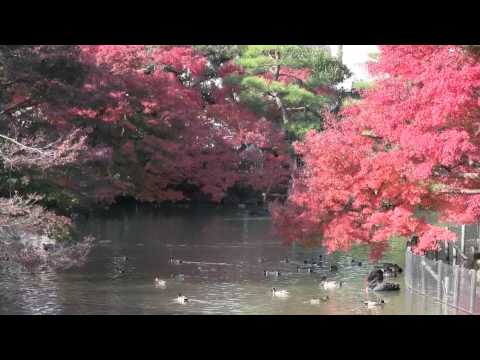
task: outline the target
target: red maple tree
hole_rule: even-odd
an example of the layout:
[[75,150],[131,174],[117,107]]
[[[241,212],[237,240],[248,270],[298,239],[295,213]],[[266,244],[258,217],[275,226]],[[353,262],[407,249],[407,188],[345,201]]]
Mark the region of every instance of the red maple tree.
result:
[[[84,200],[110,203],[120,196],[129,196],[142,201],[176,201],[187,198],[185,190],[194,187],[214,201],[220,201],[228,189],[236,185],[250,186],[259,191],[268,191],[288,187],[290,159],[287,153],[288,145],[280,128],[268,120],[259,117],[235,100],[233,87],[222,83],[221,78],[240,70],[228,62],[213,67],[206,57],[190,46],[164,46],[142,45],[115,46],[101,45],[96,46],[24,46],[3,49],[5,73],[10,83],[3,113],[5,121],[0,124],[4,134],[15,134],[19,143],[27,146],[43,148],[51,143],[57,144],[57,166],[53,166],[53,155],[43,157],[47,163],[37,181],[48,177],[46,182],[68,190]],[[18,151],[9,153],[3,152],[5,161],[12,165],[38,165],[37,158]],[[28,108],[28,114],[15,114]],[[70,147],[66,142],[61,143],[60,139],[70,140]],[[17,61],[21,55],[23,62]],[[41,122],[43,130],[38,130]],[[10,147],[15,148],[11,140]]]
[[439,241],[455,239],[455,235],[437,223],[428,220],[426,213],[438,215],[438,220],[446,222],[471,223],[480,219],[480,138],[479,115],[480,61],[476,52],[464,46],[382,46],[380,60],[370,66],[377,77],[375,87],[364,92],[362,101],[345,108],[336,121],[329,120],[329,129],[320,133],[311,130],[304,142],[296,144],[296,150],[305,164],[296,172],[288,200],[284,206],[276,206],[274,213],[276,223],[289,240],[322,241],[330,251],[347,250],[355,243],[371,244],[377,258],[386,247],[388,240],[393,235],[409,237],[416,234],[419,238],[415,251],[420,252],[435,249]]

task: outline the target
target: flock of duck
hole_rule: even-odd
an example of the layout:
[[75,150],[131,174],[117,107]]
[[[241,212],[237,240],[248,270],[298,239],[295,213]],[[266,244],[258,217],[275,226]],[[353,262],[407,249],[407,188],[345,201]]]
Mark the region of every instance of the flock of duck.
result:
[[[369,274],[366,280],[367,285],[365,289],[366,292],[372,291],[377,292],[396,291],[400,290],[400,284],[383,281],[386,278],[394,278],[403,272],[401,267],[396,264],[390,263],[380,263],[374,265],[374,269]],[[296,272],[301,273],[317,273],[326,269],[323,266],[323,256],[319,255],[317,260],[305,261],[301,264],[295,261],[291,261],[286,257],[280,262],[284,264],[291,264],[296,265]],[[325,290],[333,290],[341,288],[344,284],[343,281],[332,280],[325,276],[321,276],[319,286]],[[272,287],[271,292],[273,297],[286,298],[290,295],[288,290]],[[376,301],[365,300],[363,304],[370,308],[378,307],[385,305],[385,301],[381,298]],[[330,300],[329,295],[313,298],[306,302],[315,305],[325,302]],[[283,275],[279,270],[264,270],[263,274],[267,278],[275,277],[277,278]],[[187,297],[180,293],[174,300],[176,303],[185,304],[190,301]],[[161,288],[166,288],[167,282],[155,276],[154,282],[155,286]],[[183,261],[172,257],[168,260],[170,264],[181,265]],[[338,270],[338,265],[330,265],[329,270],[331,274]],[[362,266],[362,262],[352,259],[351,266]],[[265,258],[259,258],[257,262],[264,263]]]

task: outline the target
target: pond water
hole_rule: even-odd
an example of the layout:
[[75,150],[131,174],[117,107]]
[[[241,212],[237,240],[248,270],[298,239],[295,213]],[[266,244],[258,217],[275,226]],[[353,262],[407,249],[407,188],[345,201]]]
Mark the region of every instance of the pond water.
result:
[[[434,301],[405,289],[403,276],[393,279],[401,285],[401,291],[388,294],[365,294],[365,278],[374,265],[368,263],[368,249],[359,246],[348,253],[337,253],[327,256],[322,248],[304,248],[300,246],[286,246],[274,232],[270,218],[249,217],[246,210],[236,209],[198,207],[190,209],[155,209],[150,207],[124,206],[110,211],[108,216],[93,218],[81,224],[82,232],[96,236],[96,244],[85,266],[58,273],[44,272],[33,274],[26,272],[14,272],[0,267],[0,314],[326,314],[457,314],[456,310],[442,306]],[[317,273],[309,274],[297,273],[297,263],[315,258],[324,253],[324,265]],[[395,262],[403,267],[405,247],[401,241],[393,241],[383,260]],[[343,281],[344,285],[339,289],[327,291],[318,286],[322,274]],[[381,308],[368,309],[362,302],[369,300],[385,299],[386,304]],[[272,297],[271,287],[288,290],[290,296],[286,298]],[[266,278],[263,270],[279,270],[282,275],[277,278]],[[329,300],[316,305],[309,304],[309,300],[329,294]],[[178,304],[174,300],[180,292],[191,300],[186,304]],[[166,281],[166,288],[154,287],[155,276]],[[183,260],[181,265],[169,264],[170,256]],[[362,266],[351,266],[352,258],[362,261]],[[332,274],[329,268],[332,263],[338,265],[338,271]],[[286,257],[291,261],[287,264],[280,262]]]

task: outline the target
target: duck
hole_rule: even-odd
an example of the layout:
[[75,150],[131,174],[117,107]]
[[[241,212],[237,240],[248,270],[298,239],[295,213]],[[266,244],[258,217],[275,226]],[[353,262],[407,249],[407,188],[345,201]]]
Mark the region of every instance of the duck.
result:
[[289,296],[289,292],[286,290],[277,290],[276,288],[272,288],[272,295],[276,297],[287,297]]
[[403,272],[403,270],[399,265],[392,263],[380,263],[373,266],[377,269],[380,269],[385,270],[389,269],[394,272],[399,273],[399,274]]
[[364,304],[367,305],[368,308],[372,308],[380,306],[382,306],[386,303],[385,302],[382,298],[382,300],[376,301],[365,301]]
[[175,297],[175,300],[177,303],[184,304],[188,302],[190,300],[185,296],[183,296],[180,292],[177,297],[176,299]]
[[289,257],[285,257],[284,259],[280,261],[281,263],[288,264],[290,262],[288,258]]
[[261,208],[257,208],[249,211],[249,215],[252,216],[269,216],[270,214],[270,213],[267,209]]
[[320,298],[316,298],[310,299],[309,303],[313,305],[317,305],[321,303],[319,302],[325,302],[329,300],[329,296],[327,295],[328,296],[324,296]]
[[266,277],[273,276],[277,277],[281,275],[282,274],[278,271],[270,271],[264,270],[264,276]]
[[371,290],[376,291],[396,291],[400,290],[400,285],[396,283],[392,283],[382,282],[383,283],[378,283],[376,284],[372,287],[369,286]]
[[43,243],[42,246],[43,246],[43,250],[46,251],[50,251],[54,249],[54,245],[49,243]]
[[330,271],[333,272],[338,271],[338,266],[334,264],[330,266]]
[[383,270],[383,273],[384,277],[397,277],[397,272],[395,271],[391,268],[386,268],[388,269]]
[[383,282],[384,278],[384,274],[382,270],[380,269],[375,269],[370,272],[370,273],[367,278],[368,285],[367,288],[367,292],[370,288],[370,290],[377,291],[396,291],[400,290],[400,285],[395,283],[393,283]]
[[177,280],[183,281],[185,279],[185,275],[183,274],[172,274],[171,277]]
[[155,285],[159,287],[165,287],[166,285],[166,281],[164,280],[162,280],[157,277],[155,277],[154,282],[155,280]]
[[178,259],[173,259],[175,258],[171,257],[170,256],[169,263],[176,265],[179,265],[183,263],[183,261]]
[[362,262],[360,261],[358,261],[354,259],[351,260],[351,265],[354,266],[362,266]]
[[311,267],[303,267],[297,266],[297,272],[300,273],[313,273],[313,271]]
[[334,289],[341,287],[342,287],[343,283],[342,281],[337,281],[331,280],[333,281],[327,281],[327,277],[325,276],[321,277],[320,286],[327,290]]

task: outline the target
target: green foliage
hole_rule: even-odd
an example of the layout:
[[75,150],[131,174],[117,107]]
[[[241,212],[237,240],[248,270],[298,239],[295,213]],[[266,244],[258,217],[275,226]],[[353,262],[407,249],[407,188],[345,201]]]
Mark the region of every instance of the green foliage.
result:
[[323,122],[323,112],[335,102],[335,96],[320,95],[318,90],[328,88],[331,93],[335,93],[333,86],[343,81],[351,75],[347,67],[331,56],[323,48],[312,48],[299,45],[250,45],[243,48],[240,55],[234,61],[245,70],[245,75],[235,75],[225,80],[226,84],[240,86],[240,101],[262,115],[269,115],[271,119],[274,111],[273,120],[281,123],[289,133],[289,137],[295,139],[301,138],[308,129],[321,129]]
[[369,89],[373,87],[374,85],[374,81],[363,80],[359,80],[352,83],[352,89]]
[[319,122],[311,122],[313,121],[299,119],[299,120],[291,122],[286,126],[288,132],[294,135],[294,140],[300,139],[304,137],[306,133],[310,130],[315,130],[319,131],[322,130],[322,124]]

